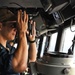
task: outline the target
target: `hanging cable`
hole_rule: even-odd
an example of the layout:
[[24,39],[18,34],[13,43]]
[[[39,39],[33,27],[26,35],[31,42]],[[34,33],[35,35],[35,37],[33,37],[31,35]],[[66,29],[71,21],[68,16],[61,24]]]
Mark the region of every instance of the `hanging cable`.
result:
[[71,32],[75,32],[75,30],[73,30],[71,29],[73,24],[73,19],[71,19],[71,21],[70,28]]
[[68,54],[72,54],[73,56],[74,51],[75,39],[75,34],[74,37],[72,41],[72,44],[68,50]]

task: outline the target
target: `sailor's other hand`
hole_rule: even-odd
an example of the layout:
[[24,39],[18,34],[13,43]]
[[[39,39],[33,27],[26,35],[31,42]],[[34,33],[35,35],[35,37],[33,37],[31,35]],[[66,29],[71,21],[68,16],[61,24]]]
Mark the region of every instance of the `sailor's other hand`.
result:
[[36,21],[35,23],[32,19],[30,22],[30,25],[33,25],[31,26],[32,28],[30,33],[29,31],[27,32],[29,41],[34,41],[35,40],[36,32],[36,27],[35,29],[36,25]]

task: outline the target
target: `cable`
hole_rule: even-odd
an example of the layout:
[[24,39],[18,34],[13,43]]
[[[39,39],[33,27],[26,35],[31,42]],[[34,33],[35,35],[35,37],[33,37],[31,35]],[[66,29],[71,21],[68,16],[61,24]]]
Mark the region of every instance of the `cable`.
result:
[[8,4],[14,4],[22,8],[25,8],[19,4],[15,2],[11,2]]
[[74,51],[75,39],[75,34],[74,37],[72,41],[72,44],[68,50],[68,54],[72,54],[73,56]]
[[71,28],[73,24],[73,19],[71,19],[71,21],[70,28],[71,32],[75,32],[75,30],[72,30]]

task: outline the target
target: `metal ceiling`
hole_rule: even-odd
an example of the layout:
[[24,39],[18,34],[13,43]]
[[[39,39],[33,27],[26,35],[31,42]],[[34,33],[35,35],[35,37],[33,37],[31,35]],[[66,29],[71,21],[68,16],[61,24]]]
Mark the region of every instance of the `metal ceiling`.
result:
[[0,0],[0,7],[14,7],[18,8],[18,7],[31,8],[35,8],[33,7],[38,8],[42,8],[42,6],[40,0]]

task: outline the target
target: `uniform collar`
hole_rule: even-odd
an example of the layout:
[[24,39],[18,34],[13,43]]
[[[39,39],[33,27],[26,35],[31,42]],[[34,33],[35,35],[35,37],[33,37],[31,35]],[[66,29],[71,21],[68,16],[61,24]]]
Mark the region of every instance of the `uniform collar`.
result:
[[0,52],[9,52],[4,46],[0,43]]

